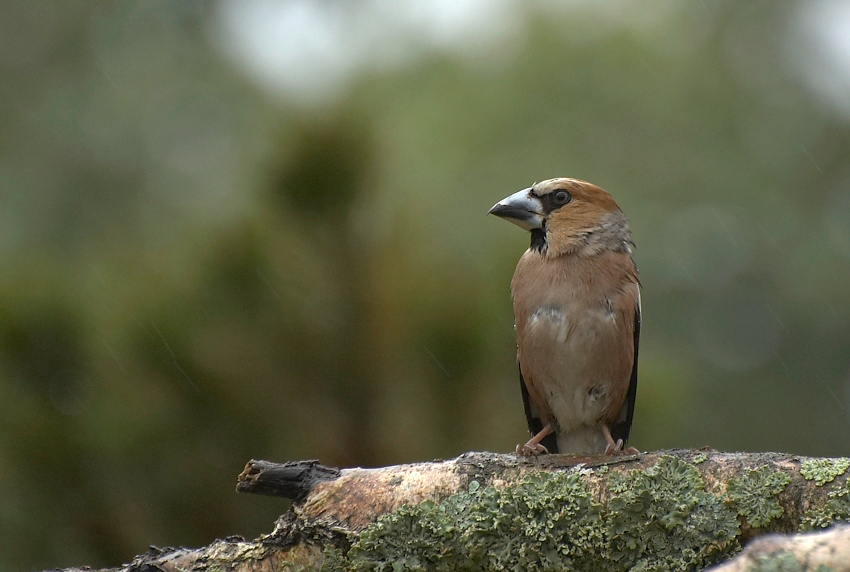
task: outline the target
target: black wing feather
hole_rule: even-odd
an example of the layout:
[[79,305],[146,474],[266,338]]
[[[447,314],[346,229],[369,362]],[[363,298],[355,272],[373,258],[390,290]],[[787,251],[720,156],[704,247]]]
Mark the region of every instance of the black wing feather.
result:
[[625,403],[619,419],[611,428],[612,437],[616,441],[622,438],[624,445],[627,441],[630,433],[635,405],[637,388],[638,356],[639,342],[641,322],[641,309],[639,303],[635,313],[634,342],[634,360],[629,387]]

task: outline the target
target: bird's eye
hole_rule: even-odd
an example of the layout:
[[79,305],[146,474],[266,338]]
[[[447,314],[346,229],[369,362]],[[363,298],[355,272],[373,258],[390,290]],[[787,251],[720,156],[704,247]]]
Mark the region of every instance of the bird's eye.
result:
[[572,198],[570,193],[566,191],[563,190],[555,192],[553,198],[555,203],[561,205],[568,203]]

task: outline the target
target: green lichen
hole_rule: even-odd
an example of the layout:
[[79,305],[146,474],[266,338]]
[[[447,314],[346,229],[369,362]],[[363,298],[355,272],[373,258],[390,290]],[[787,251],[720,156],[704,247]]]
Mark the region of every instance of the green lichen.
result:
[[734,507],[739,515],[745,518],[750,526],[756,528],[766,526],[773,519],[783,515],[783,509],[777,497],[786,487],[791,480],[789,476],[783,472],[774,469],[767,465],[750,471],[746,475],[730,478],[727,487],[727,503]]
[[822,486],[827,483],[831,482],[837,477],[843,475],[850,465],[850,459],[846,458],[836,458],[834,459],[812,459],[804,461],[801,465],[800,471],[803,477],[807,480],[814,480],[817,486]]
[[702,453],[695,455],[691,462],[692,462],[692,464],[696,465],[700,464],[704,462],[708,459],[707,455],[706,455]]
[[600,506],[588,491],[579,470],[561,473],[541,473],[529,477],[517,485],[503,488],[483,487],[474,481],[467,491],[454,495],[440,504],[428,501],[416,506],[406,506],[391,514],[383,516],[363,531],[348,553],[347,570],[403,571],[408,570],[552,570],[566,567],[575,570],[593,570],[607,545],[605,530],[600,521]]
[[736,516],[717,496],[707,491],[701,475],[692,465],[671,456],[664,456],[654,466],[644,471],[637,470],[612,475],[608,486],[613,494],[608,506],[612,556],[619,570],[689,570],[706,567],[737,551],[740,547],[736,538],[739,528]]
[[801,527],[804,530],[810,530],[826,528],[839,521],[850,521],[850,481],[846,480],[843,484],[828,493],[827,498],[823,508],[809,510],[804,517]]
[[[349,569],[349,563],[344,552],[334,547],[329,547],[324,550],[324,559],[319,572],[337,572]],[[310,570],[306,570],[303,572],[314,572]],[[302,572],[300,571],[293,571],[296,572]]]
[[786,551],[780,551],[770,554],[760,554],[754,558],[755,562],[748,568],[748,572],[804,572],[808,568],[798,561],[796,557],[791,553]]
[[406,506],[380,518],[363,531],[346,554],[333,549],[326,552],[325,570],[392,572],[414,571],[563,570],[689,570],[708,566],[739,550],[737,516],[716,496],[706,490],[701,475],[692,465],[667,455],[649,469],[624,472],[611,471],[604,505],[586,487],[585,477],[592,470],[580,467],[564,472],[535,474],[514,485],[498,488],[471,483],[468,489],[439,503],[428,501],[415,506]]

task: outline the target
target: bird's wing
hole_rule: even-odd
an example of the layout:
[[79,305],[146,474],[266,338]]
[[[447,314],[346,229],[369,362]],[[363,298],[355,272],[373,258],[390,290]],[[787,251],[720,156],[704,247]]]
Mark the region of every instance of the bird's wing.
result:
[[629,435],[632,422],[636,398],[638,365],[638,355],[641,320],[641,312],[640,295],[638,291],[637,305],[635,312],[635,318],[633,339],[634,341],[634,358],[629,387],[627,393],[626,399],[616,422],[611,429],[612,437],[616,440],[622,439],[624,444],[627,442]]
[[[521,366],[520,368],[519,375],[524,408],[529,430],[532,437],[539,433],[543,428],[543,424],[538,411],[532,402],[522,374]],[[551,433],[544,438],[541,443],[551,454],[558,453],[558,447],[555,433]]]

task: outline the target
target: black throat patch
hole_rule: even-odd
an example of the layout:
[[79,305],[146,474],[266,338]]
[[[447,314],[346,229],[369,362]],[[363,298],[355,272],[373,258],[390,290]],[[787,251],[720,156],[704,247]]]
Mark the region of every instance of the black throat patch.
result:
[[544,230],[535,228],[531,230],[531,243],[530,248],[535,251],[541,253],[545,252],[547,248],[546,238]]

